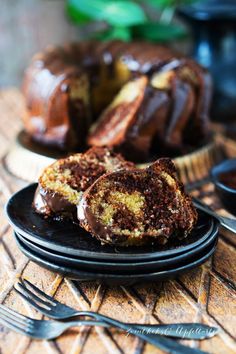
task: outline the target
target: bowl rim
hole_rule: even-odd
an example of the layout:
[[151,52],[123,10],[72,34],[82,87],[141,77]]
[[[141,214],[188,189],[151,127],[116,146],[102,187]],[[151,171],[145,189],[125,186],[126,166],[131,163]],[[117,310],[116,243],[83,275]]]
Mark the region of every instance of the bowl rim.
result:
[[[218,187],[222,190],[223,190],[231,194],[236,194],[236,187],[235,189],[227,186],[227,185],[219,181],[219,175],[224,172],[229,172],[233,170],[235,170],[236,172],[236,158],[229,158],[231,159],[227,159],[220,163],[216,165],[211,169],[210,174],[212,182]],[[225,169],[223,168],[226,167]],[[228,165],[228,169],[227,167]]]

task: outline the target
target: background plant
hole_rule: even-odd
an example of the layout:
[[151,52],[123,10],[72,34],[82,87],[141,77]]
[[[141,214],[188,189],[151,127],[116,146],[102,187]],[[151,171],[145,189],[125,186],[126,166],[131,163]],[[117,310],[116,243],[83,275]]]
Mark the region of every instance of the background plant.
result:
[[88,37],[98,38],[102,40],[119,39],[129,41],[135,38],[145,39],[158,42],[166,42],[175,39],[179,39],[186,36],[186,29],[179,24],[173,21],[174,13],[176,6],[192,2],[192,0],[146,0],[140,1],[136,0],[67,0],[66,9],[68,15],[73,22],[85,28]]

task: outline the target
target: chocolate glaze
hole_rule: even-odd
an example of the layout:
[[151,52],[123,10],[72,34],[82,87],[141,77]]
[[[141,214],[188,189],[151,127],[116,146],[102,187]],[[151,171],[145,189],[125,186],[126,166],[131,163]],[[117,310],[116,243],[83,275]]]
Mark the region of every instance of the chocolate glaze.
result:
[[196,76],[197,84],[193,86],[194,91],[195,95],[195,104],[193,108],[193,113],[190,120],[187,123],[183,134],[184,138],[184,143],[188,145],[199,146],[199,142],[205,143],[206,140],[209,139],[209,110],[211,102],[212,96],[212,80],[210,75],[208,71],[199,65],[191,59],[184,59],[184,65],[186,65],[193,71]]
[[33,204],[33,206],[36,210],[37,212],[46,216],[52,214],[52,211],[55,215],[71,217],[73,218],[76,214],[76,206],[67,200],[61,195],[50,190],[46,190],[39,185],[35,193]]
[[172,84],[172,106],[171,111],[165,133],[165,139],[171,147],[180,149],[183,144],[183,130],[192,112],[194,103],[194,95],[191,86],[186,82],[181,81],[176,77]]
[[[122,235],[117,236],[113,234],[110,228],[106,228],[102,224],[98,222],[94,215],[92,214],[90,209],[85,199],[83,196],[77,208],[77,216],[81,223],[86,222],[92,231],[92,236],[96,237],[102,244],[111,244],[121,246],[126,246],[126,247],[131,245],[128,241],[128,236]],[[154,242],[154,240],[147,236],[143,236],[135,240],[135,242],[133,245],[138,246]],[[165,237],[160,236],[158,239],[158,244],[164,244],[169,240]]]
[[[167,92],[153,88],[151,85],[148,85],[145,90],[144,98],[136,114],[136,120],[134,125],[130,127],[129,131],[127,133],[127,137],[126,141],[121,149],[123,148],[124,154],[127,158],[131,158],[137,161],[144,161],[148,159],[150,155],[150,150],[153,143],[154,137],[161,137],[157,140],[160,142],[164,135],[166,123],[169,111],[170,98]],[[157,152],[153,150],[153,154]]]

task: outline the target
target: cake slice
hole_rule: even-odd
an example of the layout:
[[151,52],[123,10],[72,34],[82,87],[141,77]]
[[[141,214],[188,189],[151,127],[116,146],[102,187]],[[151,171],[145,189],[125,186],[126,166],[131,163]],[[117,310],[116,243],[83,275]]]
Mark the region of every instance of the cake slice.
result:
[[[132,129],[136,122],[138,117],[137,113],[143,100],[148,81],[147,76],[140,76],[126,83],[108,107],[101,115],[98,120],[92,127],[87,140],[89,146],[107,146],[112,147],[126,156],[124,157],[135,159],[133,156],[129,156],[129,149],[132,138],[129,135],[130,129]],[[143,145],[140,153],[145,155],[149,146]],[[135,152],[132,145],[131,147],[131,153]]]
[[144,169],[123,170],[106,174],[99,178],[95,182],[83,195],[78,206],[77,213],[81,226],[83,227],[103,243],[115,244],[123,246],[136,245],[152,242],[163,244],[167,242],[169,238],[179,237],[180,238],[186,237],[191,231],[195,224],[197,219],[197,214],[190,197],[185,194],[182,183],[178,181],[174,164],[169,158],[163,158],[158,160],[149,167]]
[[39,179],[38,187],[36,191],[33,206],[34,204],[35,211],[46,216],[56,215],[57,216],[71,216],[76,215],[76,206],[80,198],[82,192],[86,190],[99,177],[106,173],[123,169],[135,168],[133,164],[124,160],[122,156],[113,152],[107,148],[95,147],[82,154],[82,153],[75,154],[63,159],[58,160],[44,170]]
[[99,119],[92,128],[87,142],[91,145],[100,146],[114,146],[119,145],[125,141],[127,132],[130,126],[134,124],[135,114],[141,103],[142,102],[147,84],[147,76],[142,76],[132,80],[125,84],[112,102],[108,107],[103,113]]
[[164,136],[169,113],[170,99],[168,90],[163,90],[163,87],[159,88],[154,87],[151,83],[148,83],[146,75],[131,80],[125,84],[109,107],[103,113],[91,129],[88,139],[88,144],[94,146],[111,146],[117,151],[121,152],[125,157],[133,161],[140,162],[147,161],[150,157],[150,150],[154,138],[157,134]]

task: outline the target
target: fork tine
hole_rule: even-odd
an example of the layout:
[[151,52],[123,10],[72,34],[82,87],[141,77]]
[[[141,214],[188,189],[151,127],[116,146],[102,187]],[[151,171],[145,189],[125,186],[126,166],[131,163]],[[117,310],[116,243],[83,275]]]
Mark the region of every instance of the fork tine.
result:
[[35,308],[39,311],[45,314],[49,314],[50,312],[50,310],[46,309],[46,308],[39,305],[27,295],[24,294],[17,289],[15,287],[15,291],[23,298]]
[[14,326],[18,328],[20,328],[25,331],[28,326],[27,322],[22,320],[19,321],[18,317],[17,320],[13,315],[8,313],[9,312],[2,311],[2,308],[0,311],[0,319],[1,319],[8,322]]
[[16,283],[17,287],[20,287],[20,289],[16,289],[15,285],[14,288],[16,290],[18,290],[18,293],[25,293],[26,296],[27,294],[29,298],[33,298],[36,301],[43,305],[51,308],[52,306],[52,304],[46,301],[45,301],[39,297],[31,291],[23,284],[20,282]]
[[22,279],[22,283],[24,284],[25,283],[31,287],[38,295],[42,295],[41,296],[55,304],[60,304],[57,300],[40,290],[40,289],[26,279]]
[[28,322],[27,323],[31,322],[31,320],[30,318],[19,313],[1,304],[0,305],[0,314],[5,314],[7,315],[15,320],[24,323]]
[[7,320],[1,317],[0,318],[0,323],[10,329],[24,335],[27,334],[24,330],[24,329],[18,327],[14,324],[11,323],[13,322],[10,322]]
[[7,316],[9,315],[0,313],[0,323],[1,323],[12,330],[17,332],[21,334],[36,338],[40,338],[39,337],[35,335],[35,330],[33,321],[32,320],[32,325],[30,325],[25,322],[24,323],[18,322],[13,318]]

